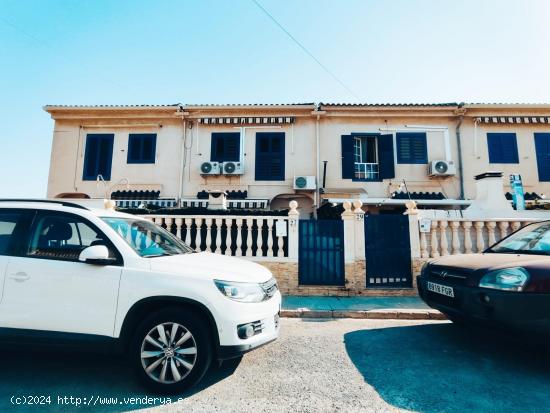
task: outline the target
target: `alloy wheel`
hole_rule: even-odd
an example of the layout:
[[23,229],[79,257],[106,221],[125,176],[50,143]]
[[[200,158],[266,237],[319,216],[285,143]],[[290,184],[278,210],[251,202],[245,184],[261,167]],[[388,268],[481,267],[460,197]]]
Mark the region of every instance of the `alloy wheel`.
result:
[[192,370],[197,360],[197,347],[195,339],[191,332],[182,325],[174,322],[170,322],[157,325],[149,331],[143,340],[141,346],[140,354],[142,366],[148,376],[159,383],[168,384],[176,383],[182,381]]

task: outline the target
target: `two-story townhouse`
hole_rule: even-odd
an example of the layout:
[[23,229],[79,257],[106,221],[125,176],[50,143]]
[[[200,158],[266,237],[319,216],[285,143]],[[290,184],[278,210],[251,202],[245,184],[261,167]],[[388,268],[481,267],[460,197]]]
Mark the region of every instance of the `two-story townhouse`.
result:
[[45,106],[55,121],[48,191],[48,197],[83,197],[100,198],[114,194],[145,199],[158,197],[186,205],[205,205],[208,191],[222,190],[229,193],[229,204],[234,207],[279,209],[285,207],[290,199],[297,199],[304,217],[324,202],[337,203],[350,198],[360,198],[371,212],[402,209],[409,196],[416,198],[420,207],[457,208],[468,204],[475,195],[474,175],[491,170],[502,171],[505,175],[521,173],[526,191],[542,196],[550,191],[550,105],[426,104],[305,104],[274,105],[186,105],[146,106]]

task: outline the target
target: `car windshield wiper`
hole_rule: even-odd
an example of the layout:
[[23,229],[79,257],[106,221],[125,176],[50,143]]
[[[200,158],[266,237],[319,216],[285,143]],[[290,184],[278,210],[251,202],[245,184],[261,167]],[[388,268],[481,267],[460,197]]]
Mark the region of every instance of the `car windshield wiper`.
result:
[[488,252],[492,253],[511,254],[535,255],[550,255],[550,252],[546,251],[538,250],[515,250],[510,249],[506,250],[501,250],[503,251],[495,250],[489,250]]
[[172,254],[164,252],[165,253],[162,253],[146,255],[142,256],[145,258],[150,258],[166,256],[171,256],[175,254]]

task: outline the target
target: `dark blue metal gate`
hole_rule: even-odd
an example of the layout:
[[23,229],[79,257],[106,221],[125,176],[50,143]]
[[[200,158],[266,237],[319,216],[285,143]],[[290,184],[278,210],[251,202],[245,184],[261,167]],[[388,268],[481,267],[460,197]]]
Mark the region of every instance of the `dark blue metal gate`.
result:
[[299,220],[299,285],[336,285],[340,286],[344,285],[344,232],[342,220]]
[[395,287],[412,287],[411,264],[411,256],[408,215],[365,215],[365,222],[366,283],[368,287],[390,288]]

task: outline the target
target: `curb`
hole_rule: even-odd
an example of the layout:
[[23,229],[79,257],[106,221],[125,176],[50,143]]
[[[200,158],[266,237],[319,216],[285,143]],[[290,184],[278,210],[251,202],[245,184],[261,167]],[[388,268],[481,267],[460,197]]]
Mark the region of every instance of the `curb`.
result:
[[436,310],[414,310],[410,309],[388,310],[320,310],[298,309],[294,310],[282,309],[280,315],[281,317],[292,318],[333,318],[376,319],[389,319],[412,320],[447,320],[447,316]]

